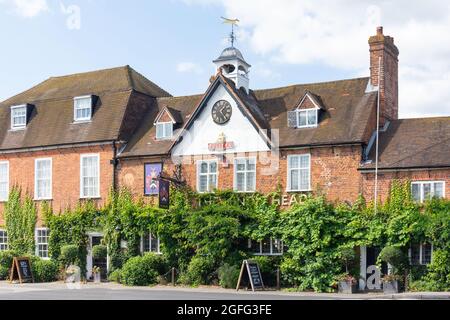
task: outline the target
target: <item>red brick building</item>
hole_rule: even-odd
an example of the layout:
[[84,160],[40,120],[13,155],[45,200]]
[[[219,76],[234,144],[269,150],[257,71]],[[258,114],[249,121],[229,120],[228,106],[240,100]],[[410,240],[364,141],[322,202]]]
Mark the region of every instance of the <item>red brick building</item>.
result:
[[[56,211],[62,210],[86,199],[95,199],[101,206],[112,188],[129,187],[137,196],[158,194],[157,176],[160,172],[173,177],[175,170],[195,191],[205,192],[221,189],[231,189],[240,192],[270,192],[282,189],[283,195],[279,202],[285,207],[296,201],[292,196],[316,191],[324,193],[330,200],[353,202],[361,193],[369,200],[374,198],[375,155],[378,101],[380,106],[379,183],[380,198],[385,199],[393,179],[410,179],[413,183],[413,194],[419,202],[431,196],[450,197],[450,117],[398,120],[398,50],[392,38],[383,34],[383,29],[378,27],[377,34],[369,39],[370,72],[369,77],[320,83],[294,85],[275,89],[252,90],[249,75],[250,66],[236,47],[226,48],[215,62],[218,70],[204,94],[180,97],[174,97],[129,67],[118,68],[49,79],[31,89],[0,103],[0,212],[12,186],[19,185],[39,203],[44,200],[51,202]],[[0,213],[0,226],[5,222]]]

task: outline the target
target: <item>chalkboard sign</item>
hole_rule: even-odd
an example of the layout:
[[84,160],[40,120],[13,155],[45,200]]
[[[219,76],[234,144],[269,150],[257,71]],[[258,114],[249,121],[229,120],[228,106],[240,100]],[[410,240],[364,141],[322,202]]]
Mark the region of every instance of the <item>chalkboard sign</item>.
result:
[[19,280],[20,283],[33,282],[34,282],[34,279],[31,266],[31,262],[29,258],[25,257],[19,257],[13,259],[13,264],[11,270],[10,277],[10,281]]
[[246,275],[249,283],[250,283],[252,291],[254,292],[257,290],[264,290],[264,285],[260,269],[258,263],[248,260],[244,260],[243,264],[242,265],[240,274],[236,290],[237,290],[238,292],[241,287],[243,280],[244,282]]

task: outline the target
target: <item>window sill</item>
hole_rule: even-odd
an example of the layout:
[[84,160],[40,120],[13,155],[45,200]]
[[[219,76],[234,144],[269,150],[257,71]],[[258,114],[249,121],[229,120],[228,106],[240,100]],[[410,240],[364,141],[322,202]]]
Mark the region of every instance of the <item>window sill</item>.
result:
[[310,189],[307,189],[303,190],[286,190],[287,193],[296,193],[306,192],[310,192],[314,191]]
[[252,255],[257,256],[283,256],[283,253],[269,254],[265,254],[255,253]]
[[244,194],[249,194],[258,192],[256,190],[252,191],[242,191],[234,190],[234,192]]
[[12,128],[8,131],[12,132],[16,132],[25,131],[26,129],[26,127],[22,127],[24,128]]
[[37,202],[49,201],[53,201],[53,198],[35,198],[34,201]]
[[80,197],[80,200],[100,200],[103,198],[100,196],[95,196],[91,197]]
[[90,120],[85,120],[73,121],[72,124],[74,125],[81,124],[85,124],[92,123],[92,119]]

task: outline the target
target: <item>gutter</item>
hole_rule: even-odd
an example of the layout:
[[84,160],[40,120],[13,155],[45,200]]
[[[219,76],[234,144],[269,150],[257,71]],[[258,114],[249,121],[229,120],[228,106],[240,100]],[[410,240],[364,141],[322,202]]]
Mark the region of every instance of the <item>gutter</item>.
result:
[[51,146],[37,147],[23,148],[9,149],[2,151],[0,151],[0,154],[6,154],[23,153],[32,152],[45,151],[63,149],[75,148],[95,146],[109,145],[115,142],[115,140],[106,140],[108,141],[103,141],[88,143],[75,143],[55,145]]
[[[383,168],[379,168],[379,171],[389,172],[408,171],[416,171],[431,170],[435,170],[450,169],[450,165],[442,165],[440,166],[430,166],[424,167],[418,166],[414,167],[400,168],[391,167]],[[373,168],[360,168],[357,170],[361,172],[364,174],[371,173],[375,171],[375,169]]]

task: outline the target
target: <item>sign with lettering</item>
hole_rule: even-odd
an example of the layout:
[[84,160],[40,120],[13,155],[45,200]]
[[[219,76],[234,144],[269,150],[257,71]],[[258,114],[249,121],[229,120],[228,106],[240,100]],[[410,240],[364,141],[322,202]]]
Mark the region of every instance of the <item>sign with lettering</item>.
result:
[[169,196],[170,190],[170,182],[166,180],[160,179],[159,182],[159,207],[162,209],[169,209],[170,205],[170,194]]
[[209,143],[208,146],[208,150],[212,152],[217,151],[224,151],[228,150],[236,148],[235,147],[235,143],[233,142],[226,141],[226,137],[224,133],[221,133],[215,143]]
[[20,283],[33,282],[34,282],[34,279],[31,266],[31,262],[30,258],[24,257],[18,257],[13,259],[13,264],[11,268],[10,277],[10,282],[14,281],[15,280],[19,280]]
[[260,290],[264,290],[264,285],[261,273],[260,268],[257,262],[248,260],[244,260],[242,265],[240,274],[236,290],[238,291],[241,287],[243,282],[249,283],[253,292]]

